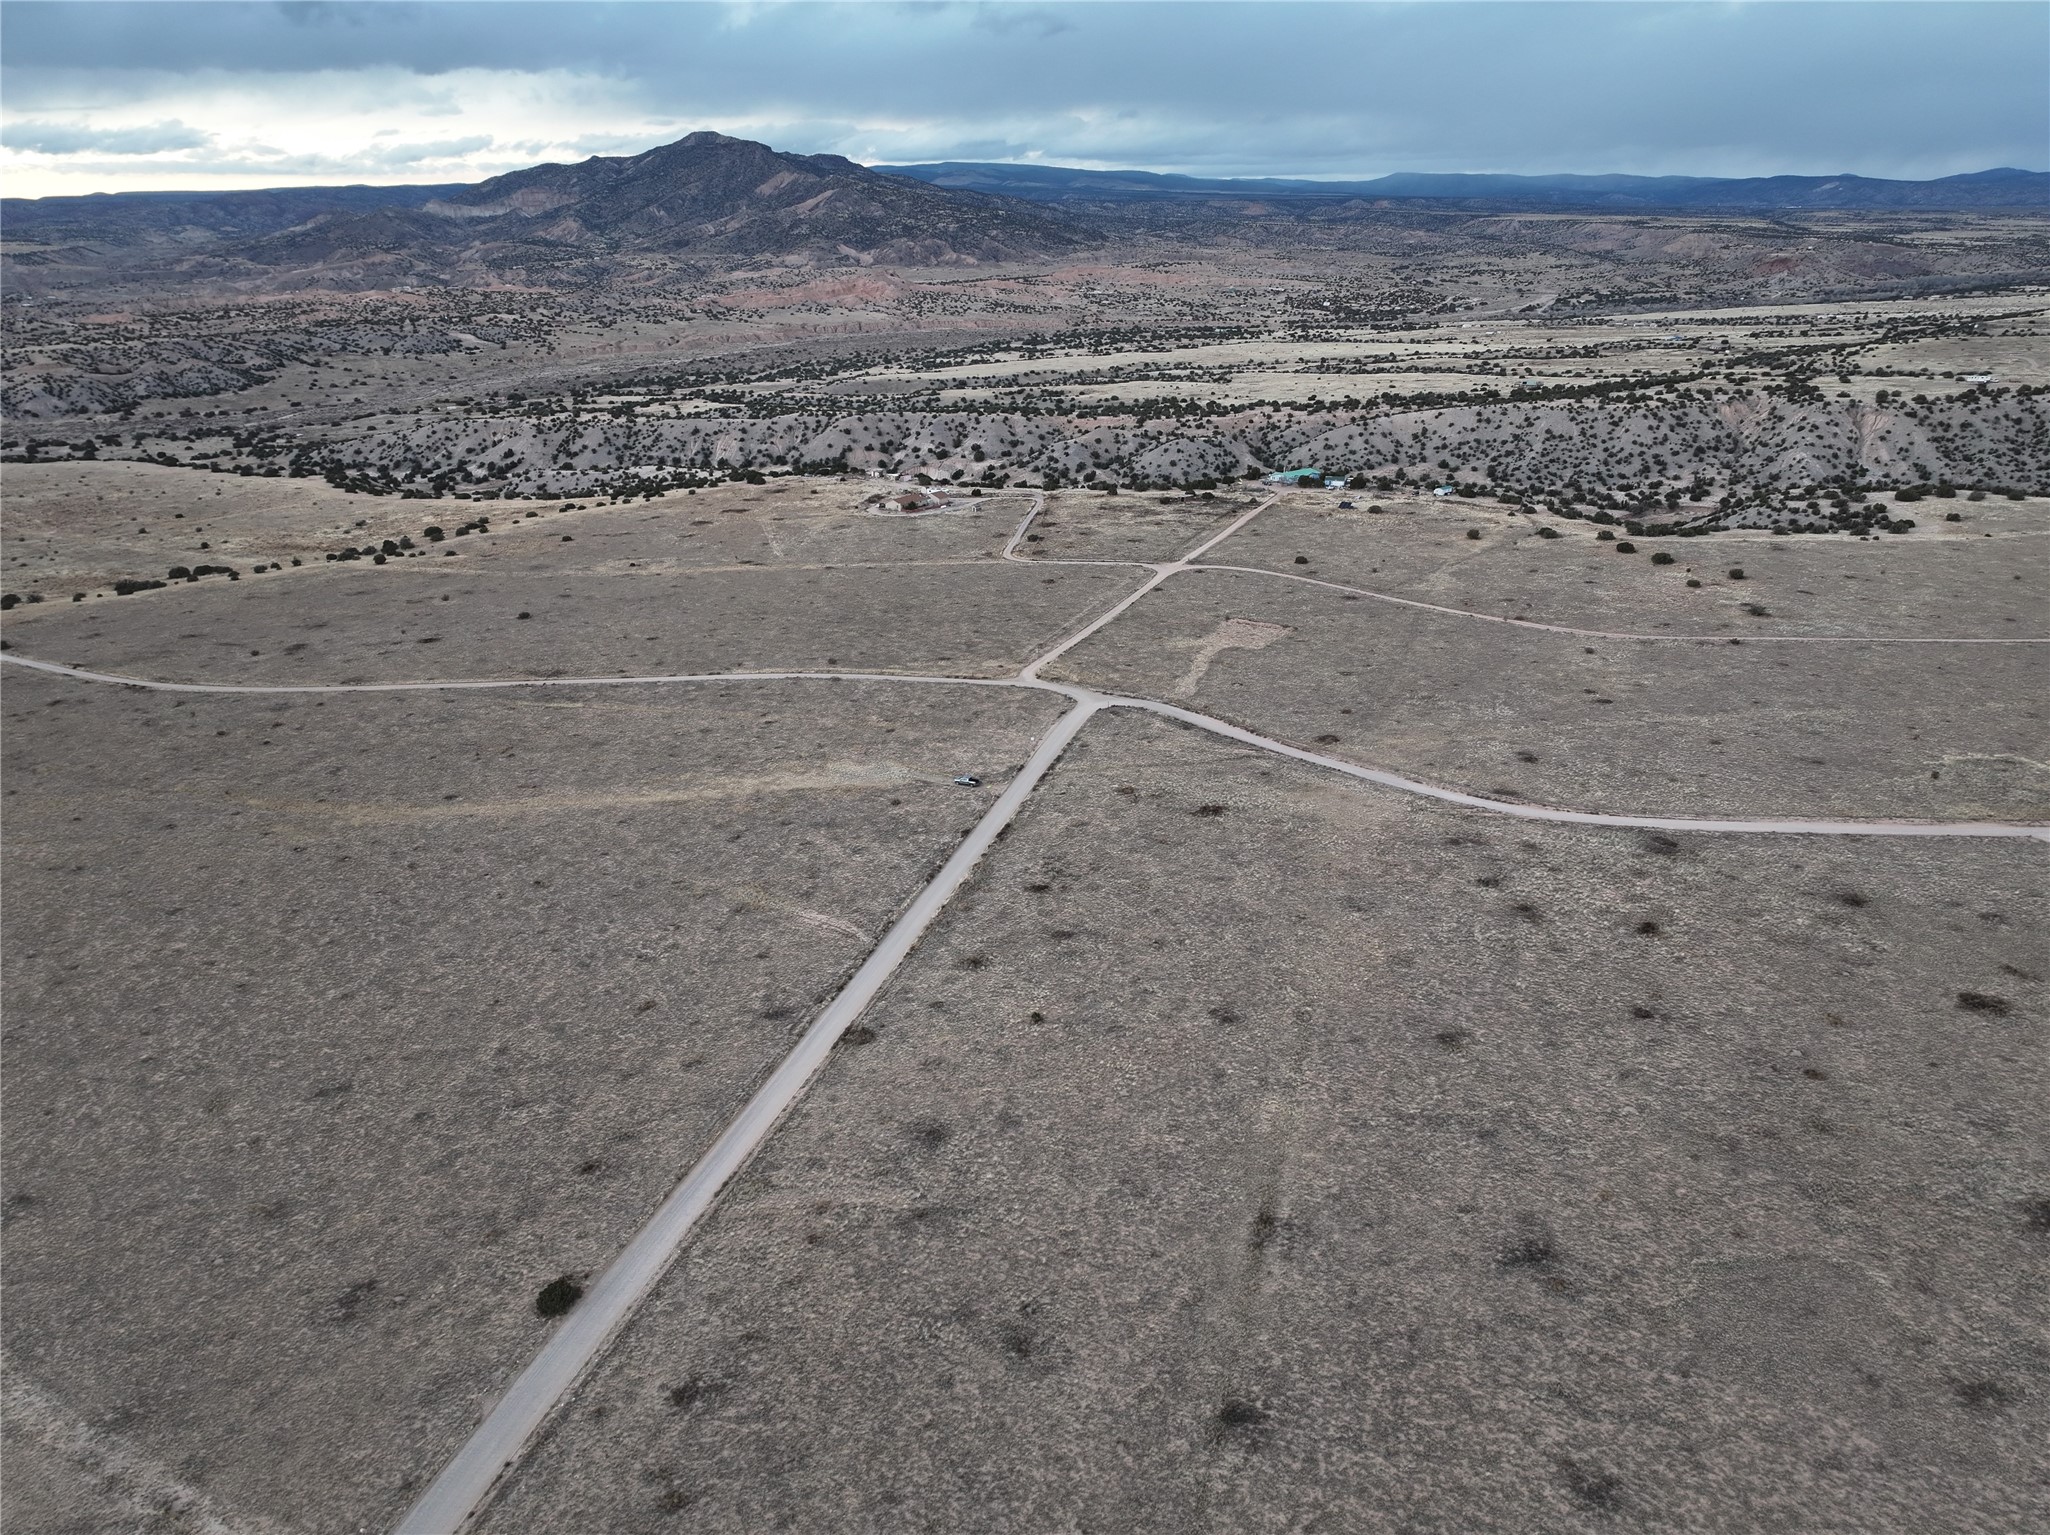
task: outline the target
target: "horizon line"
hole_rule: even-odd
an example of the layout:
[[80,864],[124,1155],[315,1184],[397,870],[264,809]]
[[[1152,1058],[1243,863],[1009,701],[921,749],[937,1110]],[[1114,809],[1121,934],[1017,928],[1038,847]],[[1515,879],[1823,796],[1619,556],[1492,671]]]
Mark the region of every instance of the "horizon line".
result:
[[[1864,181],[1900,185],[1921,185],[2002,174],[2050,177],[2050,169],[2003,164],[1933,177],[1875,176],[1860,172],[1783,172],[1743,175],[1601,171],[1395,170],[1343,177],[1280,173],[1212,175],[1183,171],[1162,171],[1128,165],[1112,167],[1019,159],[973,160],[959,159],[862,161],[835,155],[865,169],[883,171],[949,166],[998,167],[1105,175],[1134,174],[1205,182],[1290,183],[1341,188],[1399,177],[1468,177],[1540,181],[1565,178],[1709,183],[1787,180]],[[232,172],[221,179],[244,183],[235,185],[132,186],[83,192],[49,192],[31,195],[0,194],[0,202],[39,202],[53,199],[178,194],[200,195],[244,192],[342,190],[374,188],[474,186],[501,176],[546,165],[576,165],[604,159],[631,159],[640,157],[591,155],[580,161],[535,161],[512,169],[459,180],[250,180],[256,173]]]

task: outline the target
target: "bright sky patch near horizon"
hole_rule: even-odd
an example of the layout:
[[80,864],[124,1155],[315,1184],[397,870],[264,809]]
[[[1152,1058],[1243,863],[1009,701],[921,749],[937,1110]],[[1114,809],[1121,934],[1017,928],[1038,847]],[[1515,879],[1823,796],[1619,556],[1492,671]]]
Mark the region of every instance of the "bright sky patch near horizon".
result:
[[1846,173],[1916,179],[2008,166],[2050,169],[2050,7],[2039,0],[1778,0],[1774,3],[1649,3],[1645,0],[1153,3],[499,3],[495,1],[240,4],[233,0],[9,0],[0,6],[0,175],[7,195],[361,183],[466,183],[536,163],[633,154],[705,127],[801,153],[838,153],[866,163],[975,159],[1239,176],[1362,178],[1393,171],[1745,175]]

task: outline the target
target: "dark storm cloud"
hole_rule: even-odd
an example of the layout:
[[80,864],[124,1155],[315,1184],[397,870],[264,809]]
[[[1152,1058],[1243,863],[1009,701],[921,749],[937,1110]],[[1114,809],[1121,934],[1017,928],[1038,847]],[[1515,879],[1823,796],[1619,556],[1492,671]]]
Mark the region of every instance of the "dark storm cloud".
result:
[[1193,4],[974,5],[360,4],[6,4],[6,91],[12,109],[50,118],[67,103],[106,101],[117,76],[143,95],[180,76],[395,70],[429,80],[460,70],[575,71],[607,77],[616,101],[648,122],[645,145],[705,123],[743,119],[773,128],[779,147],[872,159],[1036,158],[1227,174],[1363,175],[1398,169],[1746,174],[1791,171],[1925,176],[2003,164],[2043,168],[2050,139],[2050,9],[2037,3],[1841,4]]

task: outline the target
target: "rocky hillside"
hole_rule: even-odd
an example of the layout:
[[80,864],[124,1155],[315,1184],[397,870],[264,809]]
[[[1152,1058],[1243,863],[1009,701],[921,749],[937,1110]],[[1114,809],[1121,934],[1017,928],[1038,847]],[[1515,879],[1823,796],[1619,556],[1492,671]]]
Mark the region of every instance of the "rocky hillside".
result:
[[1777,496],[1800,487],[1838,482],[1904,486],[1939,482],[2050,493],[2050,394],[2025,389],[1878,405],[1754,392],[1631,401],[1520,402],[1386,413],[1260,409],[1212,414],[1085,416],[999,412],[801,412],[757,418],[628,419],[597,412],[478,416],[296,451],[298,473],[319,469],[352,488],[384,492],[565,495],[737,470],[918,472],[972,486],[1009,481],[1175,485],[1305,464],[1348,475],[1368,474],[1622,507],[1684,499]]

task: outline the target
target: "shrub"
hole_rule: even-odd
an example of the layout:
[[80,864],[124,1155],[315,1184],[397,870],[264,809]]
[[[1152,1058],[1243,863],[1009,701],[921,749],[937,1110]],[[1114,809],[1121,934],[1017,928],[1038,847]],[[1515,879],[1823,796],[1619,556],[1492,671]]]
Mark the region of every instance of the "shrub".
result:
[[1555,1262],[1560,1254],[1551,1235],[1539,1229],[1530,1231],[1505,1249],[1498,1261],[1504,1267],[1545,1267]]
[[1650,562],[1655,565],[1670,565],[1675,563],[1675,557],[1669,552],[1661,550],[1653,553],[1650,558]]
[[560,1276],[543,1287],[535,1298],[534,1307],[537,1314],[544,1318],[553,1318],[565,1314],[580,1300],[584,1292],[582,1285],[571,1276]]
[[1466,536],[1467,540],[1479,541],[1482,537],[1480,529],[1467,529]]
[[1730,568],[1727,573],[1728,579],[1734,581],[1740,581],[1746,579],[1745,572],[1740,566],[1736,568]]
[[1628,540],[1621,540],[1616,542],[1615,553],[1628,554],[1636,552],[1636,546]]
[[1612,530],[1602,529],[1596,535],[1597,541],[1603,541],[1610,542],[1615,541],[1615,535]]
[[1216,1414],[1218,1424],[1225,1429],[1255,1429],[1265,1424],[1270,1418],[1270,1412],[1258,1403],[1240,1398],[1227,1398]]

